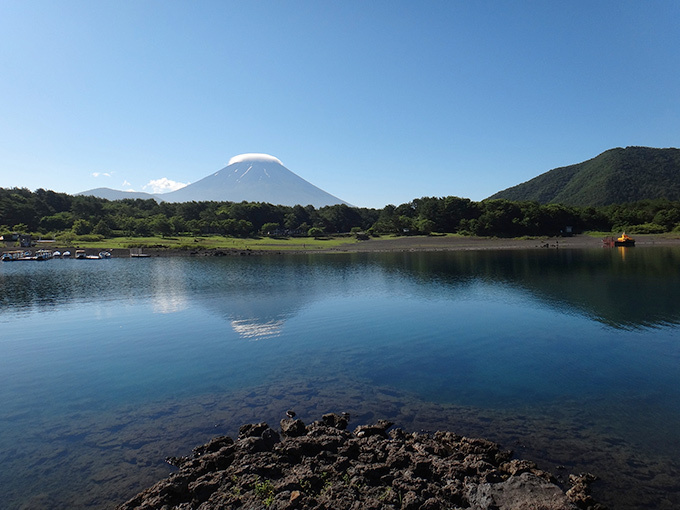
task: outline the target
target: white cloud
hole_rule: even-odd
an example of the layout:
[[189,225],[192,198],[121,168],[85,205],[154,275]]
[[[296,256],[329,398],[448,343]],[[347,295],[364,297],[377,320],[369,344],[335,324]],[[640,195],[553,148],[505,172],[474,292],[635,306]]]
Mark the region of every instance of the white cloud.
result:
[[94,173],[90,174],[96,178],[102,176],[107,177],[111,177],[112,174],[107,172],[92,172]]
[[131,185],[130,181],[124,180],[122,184],[123,187],[130,187]]
[[171,180],[164,177],[159,179],[149,181],[149,183],[141,188],[145,190],[150,187],[152,193],[162,193],[175,191],[184,187],[190,183],[183,183]]
[[273,156],[267,154],[257,153],[247,153],[232,157],[229,161],[228,165],[245,161],[251,161],[274,162],[283,165],[281,161],[277,158]]

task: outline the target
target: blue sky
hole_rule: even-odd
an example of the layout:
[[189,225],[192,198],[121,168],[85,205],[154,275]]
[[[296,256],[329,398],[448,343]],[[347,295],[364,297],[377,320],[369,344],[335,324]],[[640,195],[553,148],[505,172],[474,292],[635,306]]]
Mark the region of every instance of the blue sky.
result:
[[0,3],[0,187],[42,188],[71,193],[98,187],[154,192],[154,185],[194,182],[222,168],[233,155],[252,152],[272,154],[300,176],[355,206],[372,207],[404,203],[418,197],[454,195],[478,200],[556,167],[581,162],[615,146],[680,147],[680,2],[674,1],[358,1],[96,0],[7,0]]

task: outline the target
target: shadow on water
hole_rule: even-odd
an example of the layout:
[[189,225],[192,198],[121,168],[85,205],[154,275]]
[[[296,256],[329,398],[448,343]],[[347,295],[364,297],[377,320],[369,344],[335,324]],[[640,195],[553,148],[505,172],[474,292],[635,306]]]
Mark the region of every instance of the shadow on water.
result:
[[[382,266],[402,277],[459,288],[478,280],[502,283],[527,291],[532,297],[567,313],[581,313],[614,328],[642,328],[678,324],[680,320],[680,251],[673,248],[631,248],[575,250],[569,249],[553,250],[463,251],[431,253],[398,253],[382,254],[380,258]],[[352,257],[363,262],[371,259],[370,255],[357,254]]]

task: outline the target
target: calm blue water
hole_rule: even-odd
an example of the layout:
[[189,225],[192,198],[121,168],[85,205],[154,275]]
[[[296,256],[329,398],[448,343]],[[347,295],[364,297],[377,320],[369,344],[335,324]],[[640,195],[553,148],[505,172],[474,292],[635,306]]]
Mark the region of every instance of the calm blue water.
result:
[[171,472],[163,458],[183,454],[216,434],[234,434],[241,423],[265,420],[275,425],[291,406],[305,422],[331,411],[350,411],[354,425],[384,417],[409,430],[449,429],[467,435],[484,435],[566,478],[569,472],[591,471],[601,477],[596,496],[616,508],[677,508],[680,504],[680,264],[680,251],[668,248],[639,248],[624,250],[569,250],[191,258],[117,259],[97,261],[55,260],[42,263],[3,263],[0,267],[0,482],[8,508],[109,508]]

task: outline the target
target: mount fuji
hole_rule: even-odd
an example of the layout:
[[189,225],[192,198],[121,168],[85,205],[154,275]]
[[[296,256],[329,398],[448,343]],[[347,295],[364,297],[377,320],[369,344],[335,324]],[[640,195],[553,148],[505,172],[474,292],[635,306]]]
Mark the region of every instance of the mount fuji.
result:
[[[147,197],[169,202],[185,202],[196,201],[265,202],[278,205],[292,206],[297,205],[311,205],[317,208],[330,205],[342,204],[351,205],[324,191],[305,180],[286,168],[278,158],[265,154],[243,154],[232,158],[227,166],[213,174],[173,192],[152,195],[148,193]],[[79,195],[91,195],[112,200],[128,198],[138,198],[139,193],[112,190],[107,188],[99,188],[79,193]]]

